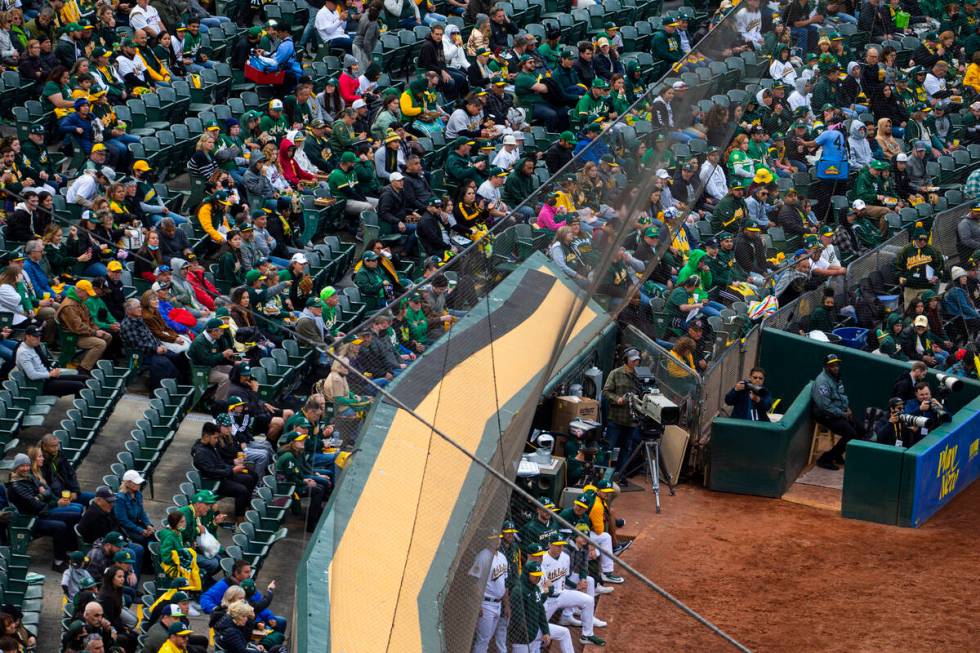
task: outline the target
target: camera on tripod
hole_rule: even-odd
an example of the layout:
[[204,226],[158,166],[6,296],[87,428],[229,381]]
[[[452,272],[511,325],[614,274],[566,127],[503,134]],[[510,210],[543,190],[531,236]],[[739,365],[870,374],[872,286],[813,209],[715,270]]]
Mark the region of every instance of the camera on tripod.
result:
[[644,367],[637,367],[635,372],[637,377],[637,392],[628,395],[629,404],[633,414],[642,420],[649,420],[660,426],[678,423],[680,418],[680,409],[678,405],[662,394],[656,385],[656,381],[650,368]]
[[941,398],[952,392],[958,392],[963,389],[964,385],[962,379],[952,375],[937,373],[936,378],[939,385],[938,393]]

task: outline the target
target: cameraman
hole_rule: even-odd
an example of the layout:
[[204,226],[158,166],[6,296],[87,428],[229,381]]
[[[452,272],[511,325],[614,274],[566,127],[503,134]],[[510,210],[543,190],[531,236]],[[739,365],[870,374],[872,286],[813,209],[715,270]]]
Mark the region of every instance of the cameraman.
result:
[[611,372],[603,387],[603,394],[608,402],[608,417],[605,435],[610,451],[618,447],[620,451],[615,470],[621,472],[631,451],[638,444],[640,437],[639,424],[629,405],[628,394],[640,394],[639,381],[636,373],[641,357],[638,349],[630,348],[625,353],[625,364]]
[[886,445],[897,445],[905,447],[911,446],[915,433],[898,418],[904,413],[904,401],[899,397],[892,397],[889,401],[889,409],[888,416],[879,420],[874,427],[877,442]]
[[915,399],[911,399],[905,402],[904,411],[907,415],[927,417],[930,421],[930,427],[912,427],[913,437],[905,444],[908,448],[921,440],[933,429],[943,422],[951,420],[941,402],[933,398],[929,384],[925,381],[920,381],[915,386]]
[[755,421],[770,421],[767,413],[773,404],[771,394],[764,386],[765,378],[764,369],[756,367],[751,369],[748,379],[744,379],[735,384],[734,388],[725,395],[725,403],[733,407],[730,418]]

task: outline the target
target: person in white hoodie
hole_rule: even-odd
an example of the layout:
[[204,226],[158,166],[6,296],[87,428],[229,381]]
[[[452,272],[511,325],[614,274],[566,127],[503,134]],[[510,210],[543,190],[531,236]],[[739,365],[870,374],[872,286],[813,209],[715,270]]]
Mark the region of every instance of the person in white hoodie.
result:
[[866,125],[861,121],[856,119],[850,123],[848,142],[849,150],[849,164],[854,170],[859,170],[869,165],[873,157],[871,147],[867,137]]
[[[466,56],[465,49],[459,26],[454,24],[448,24],[445,28],[445,33],[442,42],[446,65],[464,72],[469,68],[470,64]],[[425,19],[427,19],[433,14],[427,14]]]

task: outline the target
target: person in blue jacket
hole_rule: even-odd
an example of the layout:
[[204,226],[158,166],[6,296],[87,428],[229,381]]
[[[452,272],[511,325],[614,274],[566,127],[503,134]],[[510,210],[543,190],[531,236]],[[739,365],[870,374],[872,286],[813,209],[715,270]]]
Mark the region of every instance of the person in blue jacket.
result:
[[91,113],[91,106],[87,98],[79,98],[74,101],[74,111],[70,113],[60,120],[58,126],[65,138],[70,140],[88,156],[93,146],[93,117]]
[[[200,596],[200,604],[203,611],[208,614],[212,613],[220,604],[225,591],[234,584],[246,588],[246,580],[251,580],[252,568],[250,564],[243,560],[236,560],[232,568],[231,575],[218,581]],[[275,586],[275,581],[271,581],[268,586],[265,594],[257,590],[247,597],[248,602],[255,608],[256,620],[263,622],[268,626],[279,632],[285,632],[286,624],[286,619],[273,613],[268,607],[272,603]],[[250,587],[255,587],[253,582]]]
[[[741,380],[725,395],[725,403],[733,407],[730,418],[757,421],[769,421],[768,412],[771,408],[773,402],[770,392],[764,386],[758,394],[747,388],[745,380]],[[749,384],[763,386],[765,382],[765,373],[762,368],[756,367],[751,370],[748,379]]]

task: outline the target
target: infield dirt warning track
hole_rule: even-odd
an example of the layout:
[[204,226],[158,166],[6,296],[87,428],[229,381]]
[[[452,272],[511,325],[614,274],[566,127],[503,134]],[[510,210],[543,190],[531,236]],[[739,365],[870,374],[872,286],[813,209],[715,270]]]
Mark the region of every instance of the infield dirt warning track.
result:
[[[639,537],[623,558],[753,651],[804,652],[980,651],[980,590],[980,484],[975,484],[920,529],[903,529],[841,518],[839,513],[787,501],[713,492],[690,485],[679,486],[675,497],[663,496],[664,513],[656,516],[651,492],[619,495],[613,508],[628,524],[622,531]],[[608,621],[606,651],[620,653],[664,651],[731,651],[731,647],[629,576],[625,584],[601,599],[597,614]]]

